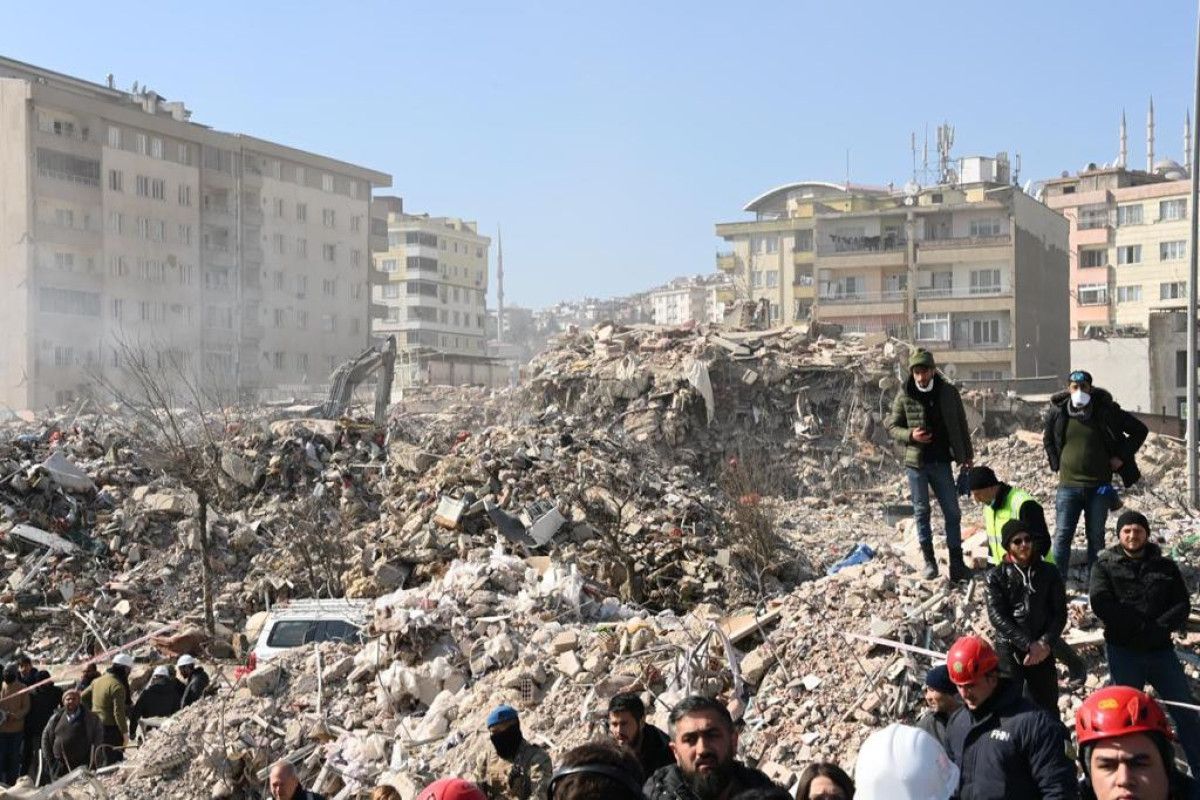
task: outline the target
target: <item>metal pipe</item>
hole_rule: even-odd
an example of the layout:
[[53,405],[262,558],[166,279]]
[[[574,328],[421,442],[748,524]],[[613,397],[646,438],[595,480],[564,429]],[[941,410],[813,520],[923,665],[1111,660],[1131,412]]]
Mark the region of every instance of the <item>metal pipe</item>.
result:
[[[1200,231],[1200,217],[1197,213],[1197,205],[1200,198],[1200,125],[1196,125],[1191,144],[1192,149],[1190,227],[1188,298],[1186,335],[1188,339],[1187,350],[1187,398],[1186,421],[1188,494],[1190,505],[1194,508],[1200,506],[1200,482],[1198,478],[1197,449],[1197,349],[1198,255],[1197,248]],[[1194,108],[1200,108],[1200,3],[1197,4],[1196,73],[1194,79]]]

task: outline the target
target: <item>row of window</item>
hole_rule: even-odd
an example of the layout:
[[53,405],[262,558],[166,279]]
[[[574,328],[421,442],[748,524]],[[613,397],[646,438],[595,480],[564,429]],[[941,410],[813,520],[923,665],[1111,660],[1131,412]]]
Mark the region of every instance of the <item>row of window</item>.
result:
[[[1107,283],[1091,283],[1077,286],[1077,300],[1079,305],[1086,306],[1107,305],[1109,301],[1109,287]],[[1159,282],[1159,301],[1186,299],[1187,286],[1186,281]],[[1143,298],[1143,285],[1126,285],[1116,287],[1116,302],[1120,304],[1141,302]]]
[[[961,344],[965,346],[994,346],[1003,345],[1007,339],[1008,327],[1000,318],[981,318],[962,321],[962,336],[965,332],[966,341]],[[916,315],[916,341],[951,341],[951,316],[949,312],[943,313],[925,313]]]
[[[1078,211],[1076,227],[1081,230],[1109,227],[1112,219],[1108,205],[1082,206]],[[1166,222],[1187,219],[1187,199],[1171,199],[1159,201],[1156,222]],[[1121,227],[1145,224],[1144,203],[1118,205],[1116,209],[1116,226]]]
[[[1159,242],[1159,261],[1169,261],[1182,260],[1187,257],[1187,243],[1185,239]],[[1105,267],[1108,263],[1108,252],[1106,248],[1095,248],[1093,249],[1080,249],[1079,254],[1079,267],[1084,268]],[[1135,245],[1123,245],[1116,248],[1117,266],[1143,263],[1143,247],[1140,243]]]
[[452,311],[445,309],[436,309],[418,306],[407,308],[407,318],[404,313],[405,307],[397,305],[389,305],[387,311],[386,320],[390,322],[400,322],[406,319],[414,321],[421,321],[459,327],[473,327],[483,330],[485,326],[485,316],[481,314],[471,314],[466,312]]
[[[471,251],[472,245],[468,243],[437,236],[431,233],[415,231],[401,232],[389,232],[389,249],[395,249],[405,245],[437,248],[458,254],[469,255]],[[475,258],[484,258],[484,248],[480,245],[474,245]]]
[[179,142],[169,151],[163,138],[136,131],[128,131],[119,127],[109,125],[108,130],[108,147],[115,149],[130,149],[138,154],[165,161],[169,154],[174,162],[186,166],[191,166],[193,159],[192,145]]
[[[482,267],[470,271],[467,267],[462,267],[445,263],[439,263],[436,259],[424,256],[406,256],[406,269],[410,271],[436,273],[447,279],[454,278],[474,278],[475,285],[482,285],[484,276]],[[390,275],[399,271],[399,260],[394,258],[384,258],[379,260],[379,270]]]

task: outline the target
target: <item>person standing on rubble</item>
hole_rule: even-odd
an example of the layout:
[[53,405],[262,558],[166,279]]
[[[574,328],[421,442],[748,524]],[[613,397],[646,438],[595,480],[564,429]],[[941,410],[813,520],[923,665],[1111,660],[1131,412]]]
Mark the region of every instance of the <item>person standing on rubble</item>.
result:
[[1095,387],[1090,373],[1077,369],[1070,374],[1068,389],[1052,395],[1043,430],[1043,443],[1051,470],[1059,475],[1055,504],[1054,561],[1065,582],[1069,572],[1072,541],[1080,516],[1084,516],[1087,545],[1087,564],[1089,571],[1104,548],[1107,517],[1117,498],[1111,485],[1114,473],[1120,474],[1126,487],[1132,486],[1141,477],[1135,462],[1135,454],[1147,437],[1148,429],[1142,422],[1119,406],[1108,391]]
[[182,680],[176,680],[175,682],[179,688],[181,697],[181,708],[191,705],[202,697],[210,684],[209,676],[203,667],[197,665],[196,659],[189,654],[184,654],[177,659],[176,668]]
[[[1142,690],[1148,682],[1163,700],[1195,704],[1186,675],[1175,649],[1172,633],[1185,627],[1191,611],[1188,589],[1176,562],[1162,553],[1160,547],[1149,540],[1150,526],[1146,516],[1127,509],[1117,520],[1118,545],[1101,553],[1091,574],[1090,599],[1092,610],[1103,623],[1106,653],[1112,683]],[[1200,775],[1200,716],[1196,711],[1170,706],[1168,710],[1175,722],[1179,740],[1194,775]]]
[[1019,685],[1024,684],[1025,696],[1052,715],[1058,714],[1058,690],[1056,664],[1053,649],[1066,625],[1067,613],[1065,589],[1061,576],[1053,565],[1045,563],[1036,551],[1034,533],[1022,519],[1007,520],[1002,529],[1002,544],[1006,554],[1005,559],[988,573],[986,580],[986,605],[990,624],[996,633],[1001,672]]
[[34,668],[31,657],[24,653],[18,660],[19,681],[26,687],[38,686],[30,691],[30,710],[25,720],[24,731],[24,744],[21,773],[36,778],[38,756],[42,734],[50,718],[60,706],[63,692],[51,682],[49,672]]
[[679,702],[670,713],[671,747],[676,763],[659,769],[647,779],[642,792],[651,800],[675,800],[680,797],[698,800],[727,800],[749,789],[770,787],[774,785],[766,775],[737,761],[738,735],[729,712],[720,702],[704,696],[692,695]]
[[660,768],[674,764],[675,760],[670,747],[670,739],[664,732],[646,721],[646,709],[641,699],[635,693],[624,693],[613,696],[608,707],[608,720],[609,732],[618,744],[629,748],[635,753],[645,775],[651,775]]
[[81,766],[91,767],[97,750],[103,744],[103,727],[99,718],[82,704],[80,690],[70,689],[63,694],[62,706],[50,718],[41,739],[41,747],[43,772],[37,785],[54,780]]
[[301,784],[294,765],[290,761],[282,760],[272,766],[269,776],[269,789],[271,800],[325,800],[324,796],[313,791],[305,789]]
[[955,642],[948,655],[949,674],[963,699],[965,710],[952,718],[949,728],[950,756],[960,769],[960,782],[955,797],[959,800],[990,800],[1002,798],[1042,798],[1046,800],[1072,800],[1078,796],[1074,766],[1066,754],[1066,731],[1061,721],[1022,696],[1019,685],[999,673],[999,656],[988,642],[978,637],[966,636]]
[[938,568],[932,536],[930,492],[931,488],[942,511],[949,554],[949,577],[952,582],[967,580],[971,575],[963,560],[961,537],[961,516],[956,481],[950,464],[953,460],[966,469],[972,465],[974,455],[964,407],[958,390],[938,372],[933,354],[922,348],[916,348],[909,359],[910,376],[893,403],[888,429],[893,439],[906,445],[904,458],[920,546],[926,564],[921,577],[928,579],[938,576]]
[[181,708],[181,698],[177,683],[172,679],[166,666],[160,665],[154,669],[150,682],[142,691],[129,713],[129,734],[132,739],[136,735],[138,722],[146,718],[161,718],[170,717]]
[[82,694],[82,701],[100,718],[103,728],[103,744],[96,762],[102,766],[116,764],[123,760],[123,747],[127,744],[129,733],[127,707],[130,693],[128,679],[134,663],[130,655],[122,652],[115,656],[109,669],[92,683]]
[[950,719],[962,709],[961,701],[954,683],[950,680],[948,668],[944,663],[929,669],[924,682],[924,699],[928,712],[919,719],[915,727],[928,733],[935,738],[944,749],[949,753],[948,728]]
[[24,741],[24,724],[31,705],[30,693],[22,691],[27,687],[20,681],[17,665],[11,663],[3,670],[3,684],[0,688],[0,782],[11,787],[20,776],[22,752]]
[[544,749],[528,742],[523,736],[517,711],[509,705],[500,705],[488,715],[487,724],[492,747],[477,760],[474,771],[475,782],[482,787],[490,800],[527,800],[546,797],[553,771],[552,762]]

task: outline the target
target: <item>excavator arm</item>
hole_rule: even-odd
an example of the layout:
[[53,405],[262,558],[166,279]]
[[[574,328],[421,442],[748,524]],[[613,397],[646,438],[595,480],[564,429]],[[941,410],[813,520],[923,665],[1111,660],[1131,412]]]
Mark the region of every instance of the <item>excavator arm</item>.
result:
[[387,410],[390,402],[395,367],[396,341],[394,335],[371,346],[354,358],[340,365],[333,374],[329,396],[323,410],[323,416],[328,419],[337,419],[346,413],[355,390],[365,379],[377,372],[374,420],[376,427],[383,427],[386,423]]

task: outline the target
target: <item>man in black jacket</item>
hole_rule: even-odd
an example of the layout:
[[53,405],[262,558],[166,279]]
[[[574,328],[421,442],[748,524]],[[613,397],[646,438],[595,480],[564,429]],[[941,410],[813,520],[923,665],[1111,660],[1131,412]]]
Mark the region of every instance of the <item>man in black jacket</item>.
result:
[[928,712],[919,719],[915,727],[932,735],[949,754],[948,731],[950,719],[963,708],[955,685],[950,679],[948,669],[943,663],[929,670],[926,676],[924,698]]
[[22,773],[37,779],[38,761],[37,757],[43,732],[49,720],[60,706],[62,699],[62,691],[49,681],[51,673],[33,667],[31,656],[23,655],[18,659],[18,674],[20,682],[27,687],[42,684],[30,692],[30,709],[25,719],[24,735],[25,739],[22,762]]
[[158,666],[154,670],[149,684],[145,687],[132,707],[129,717],[129,737],[134,738],[139,720],[147,718],[164,718],[172,715],[181,708],[181,700],[176,682],[172,680],[166,666]]
[[1061,722],[1022,696],[1019,685],[998,674],[999,658],[987,641],[968,635],[952,645],[947,662],[951,678],[956,683],[966,708],[951,719],[949,729],[950,755],[961,771],[958,800],[984,800],[1041,798],[1045,800],[1074,800],[1078,794],[1074,766],[1066,755],[1066,731]]
[[182,680],[176,680],[176,684],[180,686],[181,702],[181,707],[187,707],[201,698],[208,688],[210,681],[209,677],[203,667],[197,665],[196,659],[188,653],[179,657],[176,666],[178,672]]
[[1119,474],[1127,488],[1141,478],[1134,456],[1148,435],[1146,426],[1119,406],[1106,390],[1094,387],[1090,373],[1079,369],[1071,373],[1068,389],[1052,396],[1050,410],[1045,419],[1043,442],[1051,470],[1060,475],[1055,501],[1056,525],[1053,544],[1054,560],[1065,582],[1069,572],[1072,541],[1081,513],[1085,520],[1089,570],[1104,547],[1105,528],[1110,507],[1113,473]]
[[1001,660],[1001,672],[1019,684],[1023,683],[1026,696],[1053,716],[1057,714],[1058,685],[1053,649],[1066,625],[1067,617],[1065,589],[1058,571],[1035,552],[1033,533],[1023,521],[1012,518],[1002,528],[1002,545],[1007,554],[1005,560],[988,573],[986,598],[989,621],[997,634],[997,650]]
[[[1163,555],[1158,545],[1149,541],[1150,527],[1145,515],[1127,509],[1117,520],[1118,545],[1102,553],[1092,573],[1090,585],[1090,600],[1093,611],[1103,623],[1107,657],[1112,683],[1142,690],[1148,682],[1162,700],[1195,704],[1187,679],[1174,647],[1171,632],[1184,629],[1190,613],[1189,591],[1174,560]],[[1169,712],[1175,722],[1179,740],[1194,775],[1200,775],[1200,719],[1195,711],[1169,706]]]
[[669,719],[672,736],[671,747],[677,764],[658,769],[647,781],[642,790],[650,800],[727,800],[749,789],[774,786],[767,776],[736,761],[738,737],[728,710],[716,700],[694,694],[684,699],[672,709]]
[[674,764],[675,760],[670,747],[670,739],[664,732],[646,721],[646,709],[641,699],[635,693],[624,693],[613,696],[608,706],[608,716],[609,732],[618,744],[630,748],[637,757],[644,775],[649,776],[662,767]]

